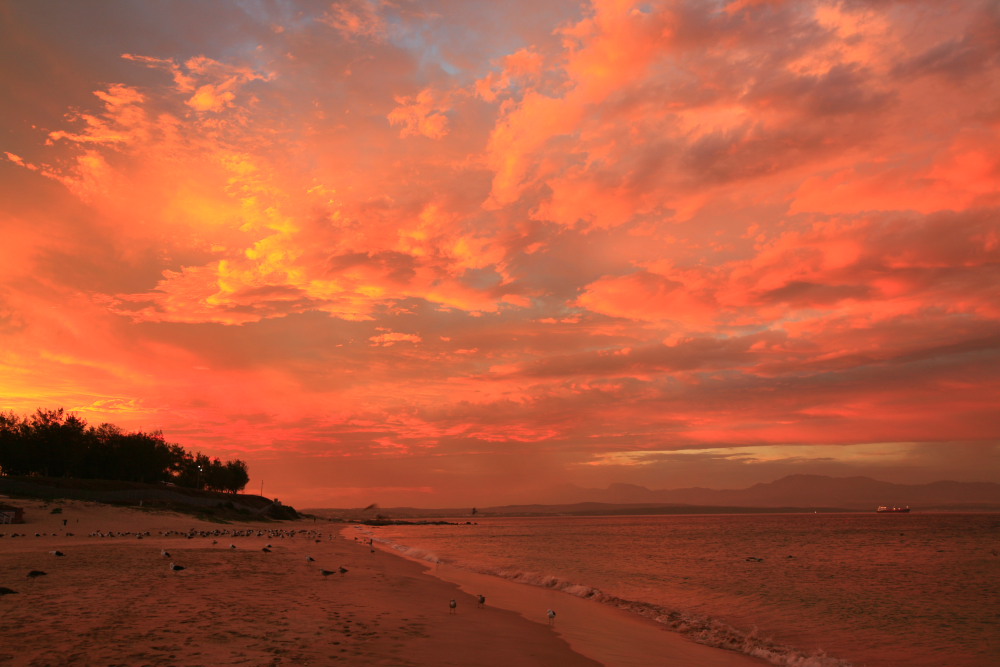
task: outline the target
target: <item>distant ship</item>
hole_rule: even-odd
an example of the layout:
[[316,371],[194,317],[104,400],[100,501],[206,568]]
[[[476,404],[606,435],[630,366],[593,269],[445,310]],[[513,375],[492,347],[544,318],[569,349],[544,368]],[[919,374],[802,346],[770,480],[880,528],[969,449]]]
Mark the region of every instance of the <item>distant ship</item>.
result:
[[911,508],[907,507],[899,507],[879,506],[876,511],[879,513],[909,513]]

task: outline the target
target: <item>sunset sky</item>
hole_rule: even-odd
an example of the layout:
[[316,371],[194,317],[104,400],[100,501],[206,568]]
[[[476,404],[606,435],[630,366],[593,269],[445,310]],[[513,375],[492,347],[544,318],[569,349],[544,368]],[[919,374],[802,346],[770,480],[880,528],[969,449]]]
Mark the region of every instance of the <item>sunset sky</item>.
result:
[[300,507],[382,505],[437,507],[547,501],[559,485],[741,488],[794,473],[866,475],[894,482],[1000,481],[1000,7],[992,1],[548,0],[142,1],[0,0],[0,409],[21,414],[62,406],[95,425],[108,421],[130,430],[156,431],[189,450],[248,462],[253,490]]

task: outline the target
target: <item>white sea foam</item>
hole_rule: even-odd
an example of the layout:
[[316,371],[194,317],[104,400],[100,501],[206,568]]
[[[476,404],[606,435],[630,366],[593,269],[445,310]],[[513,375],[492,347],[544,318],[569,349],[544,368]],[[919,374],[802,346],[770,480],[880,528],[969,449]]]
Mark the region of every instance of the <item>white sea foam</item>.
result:
[[[494,569],[479,567],[462,562],[446,562],[450,566],[501,578],[518,583],[552,589],[577,597],[616,607],[651,620],[705,645],[735,651],[766,660],[772,664],[784,667],[852,667],[852,663],[819,653],[806,654],[791,647],[781,645],[759,635],[756,628],[749,632],[742,632],[730,626],[710,618],[683,611],[627,599],[604,593],[598,588],[562,579],[555,575],[512,569]],[[433,563],[446,563],[428,549],[408,546],[379,536],[370,535],[374,541],[408,558]]]

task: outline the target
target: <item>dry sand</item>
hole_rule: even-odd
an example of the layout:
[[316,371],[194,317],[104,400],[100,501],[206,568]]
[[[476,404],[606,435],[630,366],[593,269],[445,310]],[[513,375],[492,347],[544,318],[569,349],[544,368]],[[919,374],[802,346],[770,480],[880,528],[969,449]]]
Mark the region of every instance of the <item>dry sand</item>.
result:
[[[564,601],[555,627],[547,626],[543,608],[535,621],[498,605],[509,597],[494,582],[486,608],[478,609],[473,594],[485,584],[475,581],[456,584],[426,574],[427,567],[340,536],[341,524],[306,521],[235,524],[212,523],[169,512],[153,512],[75,501],[44,502],[0,497],[0,501],[24,507],[26,524],[0,525],[0,585],[18,592],[0,596],[0,665],[25,666],[102,665],[261,665],[566,666],[618,665],[612,635],[631,645],[647,642],[649,665],[761,665],[735,654],[702,647],[673,634],[621,618],[607,617],[598,604],[576,611]],[[585,637],[564,634],[575,625]],[[457,600],[457,613],[450,613],[448,601]],[[48,573],[28,580],[31,569]],[[187,569],[170,572],[170,561]],[[603,631],[586,630],[587,622]],[[337,573],[323,577],[322,568]]]

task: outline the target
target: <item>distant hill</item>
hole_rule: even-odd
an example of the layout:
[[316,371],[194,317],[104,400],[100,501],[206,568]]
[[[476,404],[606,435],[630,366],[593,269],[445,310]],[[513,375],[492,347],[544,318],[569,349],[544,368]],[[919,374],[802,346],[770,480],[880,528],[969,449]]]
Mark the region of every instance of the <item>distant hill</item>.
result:
[[849,509],[872,509],[879,505],[908,505],[915,508],[945,508],[949,506],[1000,510],[1000,484],[988,482],[965,482],[941,481],[924,484],[897,484],[860,476],[840,478],[802,474],[788,476],[769,483],[760,483],[740,490],[717,490],[698,487],[667,490],[653,490],[637,485],[615,484],[605,489],[587,489],[576,487],[564,487],[559,491],[566,502],[649,503],[770,507],[837,507]]
[[[872,511],[879,505],[909,506],[915,511],[1000,511],[1000,484],[988,482],[975,483],[946,481],[912,485],[891,483],[864,477],[836,478],[818,475],[792,475],[767,483],[762,483],[740,490],[720,490],[697,487],[667,490],[654,490],[631,484],[614,484],[605,489],[590,489],[567,485],[558,490],[558,502],[547,504],[479,507],[479,516],[498,515],[581,514],[598,515],[768,512],[787,511]],[[311,509],[306,511],[317,515],[350,520],[374,518],[378,516],[397,518],[409,517],[464,516],[474,519],[469,508],[433,509],[405,507],[370,509]]]

